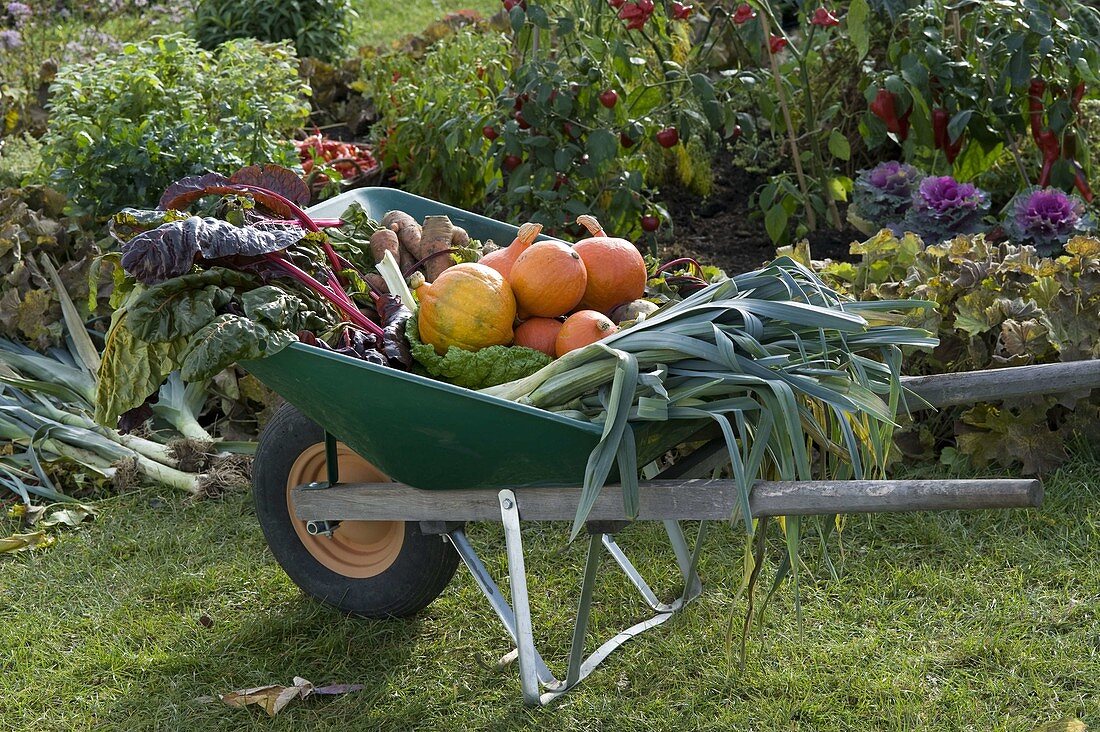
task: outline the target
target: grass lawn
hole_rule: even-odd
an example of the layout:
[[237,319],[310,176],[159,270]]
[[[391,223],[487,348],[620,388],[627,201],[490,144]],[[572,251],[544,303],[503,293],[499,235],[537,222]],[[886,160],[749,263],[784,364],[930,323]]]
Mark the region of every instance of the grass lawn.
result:
[[390,0],[352,0],[352,6],[359,15],[353,26],[352,42],[354,46],[385,44],[409,34],[417,34],[423,31],[428,24],[460,9],[475,10],[487,18],[502,8],[500,0],[464,0],[457,2],[446,0],[404,0],[398,4]]
[[[739,580],[741,537],[730,527],[711,532],[700,568],[707,590],[684,614],[621,649],[579,688],[548,709],[523,709],[515,669],[496,670],[491,663],[508,648],[502,629],[463,568],[438,601],[414,620],[382,622],[349,619],[302,597],[267,553],[247,494],[193,505],[148,490],[104,501],[97,523],[65,534],[46,552],[0,557],[0,730],[404,730],[408,729],[713,730],[1031,730],[1046,721],[1077,716],[1095,730],[1100,724],[1100,460],[1079,457],[1047,481],[1047,502],[1040,510],[851,517],[844,533],[843,577],[831,582],[821,562],[811,556],[802,583],[804,634],[800,640],[788,587],[776,593],[762,636],[752,639],[744,672],[727,655],[726,634],[730,619],[740,623],[745,604],[730,601]],[[531,525],[525,529],[539,643],[548,661],[561,674],[569,642],[568,620],[583,564],[583,543],[567,544],[564,525]],[[294,702],[272,721],[256,709],[233,709],[198,698],[268,683],[289,683],[296,674],[317,683],[363,683],[365,690],[342,697]],[[593,621],[603,636],[644,616],[620,575],[605,561]],[[645,525],[625,531],[620,541],[657,588],[674,589],[673,568],[658,551],[659,529]],[[475,525],[470,534],[497,578],[506,574],[500,526]]]

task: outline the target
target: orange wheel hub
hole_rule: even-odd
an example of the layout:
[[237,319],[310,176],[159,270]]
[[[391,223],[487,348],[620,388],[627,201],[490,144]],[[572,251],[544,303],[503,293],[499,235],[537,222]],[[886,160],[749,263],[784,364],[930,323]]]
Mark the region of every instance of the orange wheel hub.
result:
[[[330,570],[347,577],[360,579],[373,577],[385,571],[393,564],[404,543],[405,528],[403,521],[341,521],[331,537],[310,535],[306,528],[306,522],[295,517],[291,490],[300,485],[327,480],[325,443],[319,442],[302,452],[291,467],[287,482],[287,503],[291,521],[301,542],[315,559]],[[339,477],[342,482],[390,482],[389,478],[345,445],[339,444],[337,450]]]

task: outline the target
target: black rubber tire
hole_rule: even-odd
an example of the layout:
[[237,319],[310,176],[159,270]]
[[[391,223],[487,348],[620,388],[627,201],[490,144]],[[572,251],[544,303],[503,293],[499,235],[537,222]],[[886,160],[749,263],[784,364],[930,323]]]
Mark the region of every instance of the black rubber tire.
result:
[[404,542],[393,564],[377,576],[363,579],[342,575],[321,564],[303,544],[294,529],[286,500],[287,480],[294,462],[302,452],[324,440],[324,430],[290,404],[281,406],[260,435],[253,468],[253,484],[256,513],[270,550],[286,574],[308,595],[352,615],[374,618],[408,617],[425,608],[445,589],[456,571],[459,560],[457,552],[439,535],[423,535],[417,522],[406,521]]

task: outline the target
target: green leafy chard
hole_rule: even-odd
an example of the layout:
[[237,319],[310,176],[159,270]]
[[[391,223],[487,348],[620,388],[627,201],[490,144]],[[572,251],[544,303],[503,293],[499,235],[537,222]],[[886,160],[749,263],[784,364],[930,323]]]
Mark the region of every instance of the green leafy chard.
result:
[[[121,293],[106,341],[103,368],[96,401],[96,419],[113,427],[121,415],[141,406],[171,372],[179,371],[185,381],[206,381],[236,362],[271,356],[306,333],[308,343],[322,345],[316,334],[334,334],[348,355],[406,369],[413,362],[404,340],[403,309],[364,288],[357,264],[363,252],[353,234],[372,223],[364,217],[342,236],[339,253],[323,229],[342,226],[342,220],[316,222],[300,207],[309,201],[309,190],[293,171],[268,165],[246,167],[227,177],[216,173],[188,176],[169,186],[160,198],[161,211],[126,210],[113,218],[111,232],[120,243],[119,265],[127,277],[116,283],[116,293]],[[221,212],[238,223],[175,212],[211,195],[221,196]],[[360,310],[356,297],[370,300],[382,325]]]
[[[296,339],[296,331],[321,327],[328,322],[299,296],[272,285],[256,287],[257,278],[220,267],[168,280],[148,288],[137,287],[117,312],[107,337],[96,399],[96,419],[103,424],[114,424],[122,413],[141,405],[174,370],[181,369],[185,381],[204,381],[239,360],[272,355]],[[241,316],[224,311],[231,308],[239,309]]]

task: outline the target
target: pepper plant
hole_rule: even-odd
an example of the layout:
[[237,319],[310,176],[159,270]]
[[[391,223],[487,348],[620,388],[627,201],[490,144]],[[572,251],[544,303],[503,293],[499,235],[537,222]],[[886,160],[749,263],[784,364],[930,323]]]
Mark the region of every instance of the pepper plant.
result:
[[691,186],[700,169],[709,168],[707,152],[723,139],[735,135],[747,115],[739,116],[728,100],[739,79],[733,76],[714,79],[706,73],[706,58],[716,36],[709,33],[716,22],[725,22],[719,7],[706,23],[700,40],[688,22],[696,9],[681,2],[655,3],[650,0],[593,2],[561,0],[548,2],[506,3],[513,32],[513,68],[508,83],[498,100],[496,121],[484,130],[505,180],[496,207],[503,212],[520,212],[556,231],[583,213],[595,212],[617,234],[627,236],[654,229],[667,214],[652,195],[652,187],[662,182],[654,171],[671,169],[680,182]]
[[1079,105],[1086,92],[1100,81],[1100,11],[1086,3],[1061,0],[1014,2],[956,2],[929,0],[903,14],[887,49],[880,69],[863,91],[869,106],[860,128],[870,147],[886,143],[889,138],[901,147],[906,160],[935,172],[950,172],[960,180],[974,180],[1002,160],[1010,160],[1021,188],[1034,184],[1068,189],[1074,186],[1087,201],[1093,197],[1087,177],[1086,143],[1079,122]]
[[839,203],[846,201],[852,187],[853,161],[852,141],[858,140],[857,128],[860,112],[846,102],[858,91],[859,63],[869,53],[871,30],[884,22],[871,14],[867,0],[854,0],[841,18],[825,5],[802,4],[797,13],[798,31],[784,29],[778,5],[765,0],[754,0],[738,5],[729,17],[736,30],[729,38],[739,49],[740,73],[753,80],[755,100],[771,134],[781,138],[792,169],[775,174],[755,198],[764,215],[767,232],[777,242],[800,236],[825,224],[838,229],[844,226]]

